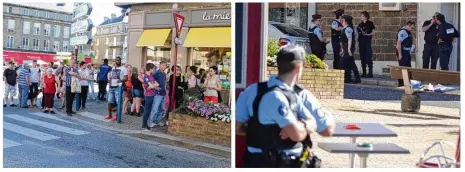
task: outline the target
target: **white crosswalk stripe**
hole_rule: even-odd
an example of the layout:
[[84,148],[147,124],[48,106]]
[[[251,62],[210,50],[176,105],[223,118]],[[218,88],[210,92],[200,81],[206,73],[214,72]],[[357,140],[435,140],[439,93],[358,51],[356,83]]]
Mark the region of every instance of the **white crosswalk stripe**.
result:
[[68,133],[68,134],[79,135],[88,134],[89,132],[84,131],[66,127],[59,125],[34,119],[18,115],[14,114],[12,115],[5,115],[5,117],[28,123],[42,127],[51,129],[56,131]]
[[3,147],[4,149],[7,148],[18,146],[23,145],[21,144],[16,142],[3,138]]
[[78,113],[79,115],[89,118],[100,121],[108,122],[111,120],[105,120],[103,116],[88,112],[82,112]]
[[[15,147],[23,145],[28,145],[29,142],[46,141],[58,139],[62,137],[59,133],[65,133],[73,135],[81,135],[88,134],[91,132],[71,128],[66,124],[61,123],[55,124],[57,122],[64,122],[70,124],[75,124],[73,122],[59,118],[51,114],[46,114],[40,112],[36,113],[27,113],[28,116],[24,116],[16,114],[8,114],[4,115],[4,119],[12,119],[20,122],[4,121],[3,126],[4,131],[14,133],[17,135],[25,136],[24,137],[14,138],[14,135],[9,134],[7,136],[4,132],[3,145],[3,149]],[[32,124],[33,126],[30,125],[26,126],[20,126],[22,125]],[[52,129],[44,131],[45,128]]]

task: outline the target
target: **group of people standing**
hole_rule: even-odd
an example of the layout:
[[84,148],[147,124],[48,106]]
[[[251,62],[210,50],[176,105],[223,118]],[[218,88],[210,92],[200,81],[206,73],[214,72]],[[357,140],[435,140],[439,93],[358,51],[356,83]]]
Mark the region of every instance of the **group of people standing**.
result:
[[[372,52],[371,41],[374,34],[375,36],[375,26],[370,20],[369,12],[363,11],[361,14],[361,23],[354,29],[353,17],[349,15],[344,15],[344,10],[340,9],[334,12],[336,16],[331,25],[331,39],[325,38],[323,37],[323,33],[321,27],[321,15],[317,14],[312,15],[312,24],[309,29],[309,35],[312,52],[318,57],[323,60],[326,53],[326,44],[331,43],[334,52],[333,69],[341,69],[345,70],[345,83],[360,83],[361,81],[360,77],[373,78],[373,71]],[[360,76],[354,59],[355,47],[355,40],[359,40],[359,50],[362,68],[362,75]],[[355,78],[353,81],[351,75],[353,71]],[[366,71],[368,66],[368,72]]]

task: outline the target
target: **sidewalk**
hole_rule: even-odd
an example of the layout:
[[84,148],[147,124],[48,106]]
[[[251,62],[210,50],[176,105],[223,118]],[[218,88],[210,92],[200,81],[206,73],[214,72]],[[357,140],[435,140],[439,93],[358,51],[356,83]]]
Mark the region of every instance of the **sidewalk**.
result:
[[362,82],[361,84],[364,85],[371,85],[387,87],[397,87],[398,85],[398,80],[394,79],[391,79],[390,76],[384,75],[374,75],[374,77],[372,78],[361,78]]
[[[86,105],[86,111],[79,111],[73,115],[73,118],[77,118],[80,122],[96,127],[116,132],[122,134],[137,137],[146,140],[153,141],[178,147],[182,147],[186,149],[193,150],[229,158],[231,154],[231,148],[229,147],[203,142],[190,138],[180,137],[167,134],[167,126],[154,128],[150,131],[145,131],[141,129],[142,117],[123,115],[122,118],[121,123],[116,123],[116,121],[104,120],[104,118],[108,113],[106,102],[99,103],[94,100],[87,100]],[[61,107],[61,101],[55,99],[55,107]],[[57,112],[66,116],[65,109],[57,109]],[[116,116],[116,111],[111,114]]]

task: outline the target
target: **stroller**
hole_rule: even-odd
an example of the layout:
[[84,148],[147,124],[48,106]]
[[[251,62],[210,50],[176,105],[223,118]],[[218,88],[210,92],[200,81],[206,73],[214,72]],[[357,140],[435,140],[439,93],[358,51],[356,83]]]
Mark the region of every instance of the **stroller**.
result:
[[[421,156],[419,161],[416,165],[417,167],[422,168],[460,168],[460,164],[459,160],[446,155],[444,151],[444,145],[445,145],[451,148],[455,148],[457,147],[453,143],[442,141],[438,142],[436,142],[432,144],[427,148],[426,148],[424,152]],[[438,145],[441,153],[440,155],[432,155],[426,158],[427,153],[434,147],[438,147]]]

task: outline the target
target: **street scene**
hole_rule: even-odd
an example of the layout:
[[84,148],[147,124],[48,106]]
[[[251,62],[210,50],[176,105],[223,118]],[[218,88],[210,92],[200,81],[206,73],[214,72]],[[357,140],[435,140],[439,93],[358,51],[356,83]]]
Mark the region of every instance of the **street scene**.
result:
[[3,103],[3,147],[4,167],[9,168],[231,168],[231,98],[230,93],[231,71],[231,4],[227,3],[108,3],[29,3],[4,2],[3,7],[4,30],[3,63],[4,96]]
[[[236,65],[236,80],[236,135],[235,166],[239,168],[261,167],[336,168],[460,168],[460,54],[459,18],[460,4],[453,3],[302,3],[236,3]],[[308,120],[311,115],[315,121]]]

